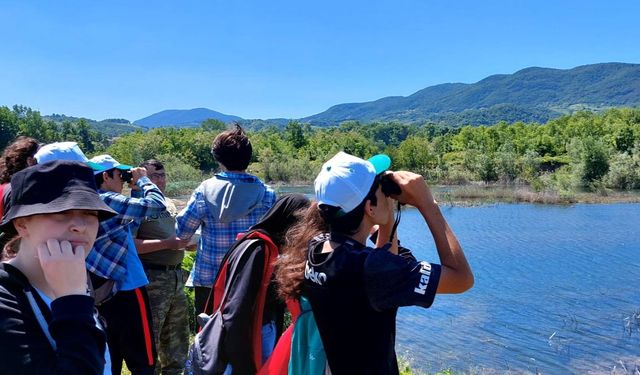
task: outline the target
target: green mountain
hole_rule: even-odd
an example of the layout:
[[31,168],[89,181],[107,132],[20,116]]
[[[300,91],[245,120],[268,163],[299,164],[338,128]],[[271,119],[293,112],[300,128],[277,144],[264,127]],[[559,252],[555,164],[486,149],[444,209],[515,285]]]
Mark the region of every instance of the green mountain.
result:
[[382,121],[420,122],[427,121],[458,126],[468,124],[480,125],[506,121],[544,122],[561,115],[584,109],[597,111],[613,107],[640,105],[640,64],[603,63],[581,66],[567,70],[535,67],[527,68],[512,74],[493,75],[473,84],[449,83],[428,87],[406,97],[396,96],[383,98],[372,102],[341,104],[333,106],[326,111],[300,120],[315,125],[331,125],[350,120],[365,122]]
[[59,124],[60,124],[66,121],[75,122],[83,119],[95,130],[109,137],[115,137],[140,130],[141,131],[147,130],[143,127],[132,124],[127,119],[107,119],[100,121],[90,119],[73,117],[60,114],[53,114],[51,115],[42,116],[46,120],[51,120]]

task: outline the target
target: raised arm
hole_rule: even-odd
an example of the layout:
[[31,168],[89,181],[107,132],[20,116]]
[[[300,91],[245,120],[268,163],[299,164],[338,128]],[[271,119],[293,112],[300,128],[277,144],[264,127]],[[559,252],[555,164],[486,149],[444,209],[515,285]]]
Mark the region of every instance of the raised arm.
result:
[[474,277],[463,251],[455,235],[447,223],[422,176],[414,173],[403,171],[393,172],[393,179],[401,186],[402,194],[396,198],[401,202],[412,205],[417,208],[425,220],[433,237],[442,267],[440,279],[437,290],[437,294],[454,293],[461,293],[471,288],[474,283]]
[[102,199],[111,207],[121,215],[128,219],[137,219],[160,214],[166,207],[164,196],[157,186],[151,182],[147,176],[145,168],[133,168],[132,171],[133,178],[132,183],[140,189],[141,198],[135,198],[116,193],[102,194]]

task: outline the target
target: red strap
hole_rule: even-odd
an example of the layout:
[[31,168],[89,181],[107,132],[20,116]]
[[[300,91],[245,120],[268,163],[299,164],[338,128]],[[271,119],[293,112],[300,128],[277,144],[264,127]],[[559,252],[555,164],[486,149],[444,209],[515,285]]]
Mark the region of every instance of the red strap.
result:
[[4,192],[5,186],[8,184],[1,184],[0,187],[0,222],[4,214]]
[[[211,314],[221,308],[221,300],[224,293],[227,276],[227,268],[225,263],[225,267],[220,267],[220,273],[217,278],[217,281],[213,289],[213,295],[214,299],[213,300],[212,311],[206,313]],[[209,307],[209,301],[204,305]],[[211,293],[208,298],[211,299]]]
[[265,251],[262,281],[256,301],[256,305],[254,313],[253,332],[253,353],[255,368],[258,369],[262,367],[262,322],[265,303],[268,286],[271,281],[274,269],[274,265],[278,254],[278,248],[268,236],[258,231],[253,231],[246,238],[254,238],[263,240],[265,244]]
[[[258,369],[262,367],[262,322],[267,290],[273,274],[274,266],[278,253],[278,248],[266,234],[258,231],[254,231],[244,234],[240,239],[259,239],[263,241],[265,245],[264,252],[265,256],[264,259],[263,274],[253,313],[252,338],[253,357],[255,368]],[[222,301],[227,281],[228,264],[225,259],[222,263],[212,291],[213,297],[213,304],[211,304],[211,293],[209,299],[205,305],[205,313],[210,314],[223,307],[224,301]]]
[[271,355],[265,364],[260,369],[257,373],[257,375],[287,375],[290,358],[292,337],[294,326],[294,324],[291,324],[279,339]]
[[297,318],[301,313],[301,309],[299,301],[296,299],[288,299],[286,302],[287,308],[291,314],[292,318],[292,320],[291,324],[293,325],[297,319]]
[[301,312],[301,308],[298,300],[288,299],[286,302],[287,307],[291,314],[292,318],[291,323],[279,339],[271,355],[265,364],[261,367],[257,373],[257,375],[288,375],[288,368],[290,360],[292,337],[296,321]]

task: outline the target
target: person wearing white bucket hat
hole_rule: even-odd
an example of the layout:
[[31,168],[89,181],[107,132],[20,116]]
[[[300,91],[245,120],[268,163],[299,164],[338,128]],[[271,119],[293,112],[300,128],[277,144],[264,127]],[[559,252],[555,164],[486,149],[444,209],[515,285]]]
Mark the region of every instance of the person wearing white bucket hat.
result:
[[[411,305],[429,308],[438,293],[462,293],[473,286],[473,275],[458,240],[444,218],[422,176],[406,171],[389,171],[391,160],[387,155],[377,155],[367,160],[340,152],[324,164],[314,183],[316,201],[310,208],[305,218],[287,234],[288,242],[283,255],[278,261],[277,276],[282,297],[289,298],[304,297],[310,302],[326,354],[331,374],[399,374],[395,351],[395,319],[398,307]],[[395,231],[399,218],[394,221],[394,201],[415,206],[429,228],[439,255],[441,264],[418,261],[409,250],[399,246]],[[375,247],[365,246],[367,239],[377,225]]]

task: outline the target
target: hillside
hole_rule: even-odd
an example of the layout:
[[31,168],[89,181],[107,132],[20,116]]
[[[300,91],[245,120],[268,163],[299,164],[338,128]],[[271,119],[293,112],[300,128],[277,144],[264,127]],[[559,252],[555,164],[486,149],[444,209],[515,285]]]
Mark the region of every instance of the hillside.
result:
[[194,108],[196,109],[184,110],[165,110],[151,115],[142,119],[134,121],[134,125],[144,126],[149,128],[169,126],[186,127],[198,126],[204,121],[208,119],[213,119],[228,123],[234,121],[240,121],[243,119],[237,116],[228,115],[205,108]]
[[336,105],[321,113],[300,120],[316,125],[329,125],[348,120],[357,120],[363,122],[393,120],[407,122],[430,121],[452,125],[477,124],[492,124],[501,120],[510,121],[545,122],[552,118],[581,109],[601,110],[612,107],[640,105],[640,64],[603,63],[582,66],[566,70],[534,67],[521,70],[513,74],[493,75],[473,84],[449,83],[428,87],[406,97],[397,96],[384,98],[371,102],[342,104]]
[[[127,119],[107,119],[100,121],[90,119],[82,118],[95,130],[109,137],[115,137],[140,130],[141,131],[147,130],[145,128],[132,124]],[[51,120],[59,124],[60,124],[66,121],[75,122],[81,119],[76,117],[69,116],[58,114],[47,115],[42,117],[46,120]]]

